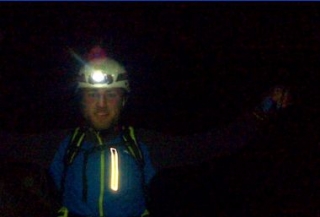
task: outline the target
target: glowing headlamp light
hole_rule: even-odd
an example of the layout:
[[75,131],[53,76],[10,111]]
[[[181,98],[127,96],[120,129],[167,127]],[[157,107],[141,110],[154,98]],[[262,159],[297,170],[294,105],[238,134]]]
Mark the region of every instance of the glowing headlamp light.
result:
[[113,77],[111,75],[103,73],[101,70],[93,70],[91,73],[91,74],[89,78],[89,83],[94,84],[109,84],[113,83]]

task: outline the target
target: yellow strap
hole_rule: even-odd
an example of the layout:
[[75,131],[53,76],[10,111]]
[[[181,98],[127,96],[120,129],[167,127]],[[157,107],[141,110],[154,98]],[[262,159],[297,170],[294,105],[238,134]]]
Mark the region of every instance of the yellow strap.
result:
[[[80,147],[85,135],[85,133],[82,133],[82,134],[78,141],[76,145],[78,147]],[[76,156],[77,153],[75,152],[71,154],[73,155],[69,157],[71,158],[70,159],[69,162],[72,162],[73,161],[75,156]],[[74,141],[74,138],[73,139]]]
[[142,217],[148,217],[150,214],[148,210],[146,209],[141,216]]
[[68,217],[68,209],[65,207],[61,207],[58,211],[58,216],[56,217]]
[[71,141],[75,141],[74,140],[80,129],[80,127],[77,127],[74,132],[72,137]]
[[135,129],[131,126],[128,127],[129,131],[130,137],[133,139],[134,143],[135,144],[138,151],[139,156],[135,156],[135,153],[133,152],[131,146],[130,148],[133,153],[134,157],[142,159],[143,158],[140,148],[139,149],[135,134],[134,130]]
[[[105,188],[104,190],[105,180],[105,167],[106,169],[105,160],[105,152],[106,151],[102,150],[100,156],[100,189],[99,202],[98,207],[99,205],[99,214],[100,216],[104,216],[104,211],[103,207],[104,201],[104,194]],[[103,144],[103,141],[99,134],[100,133],[96,133],[96,136],[98,140],[100,146],[104,145]]]

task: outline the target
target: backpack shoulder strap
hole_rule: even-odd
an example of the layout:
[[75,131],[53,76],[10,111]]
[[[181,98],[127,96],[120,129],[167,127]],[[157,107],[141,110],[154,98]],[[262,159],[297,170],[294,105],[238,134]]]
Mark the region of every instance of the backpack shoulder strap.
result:
[[85,133],[84,129],[80,127],[78,127],[74,129],[72,133],[68,144],[66,150],[63,161],[64,165],[64,166],[61,179],[61,184],[60,182],[61,188],[61,197],[64,192],[65,188],[65,180],[68,167],[69,166],[71,165],[75,157],[78,153],[81,147],[83,139],[84,139]]
[[[64,162],[65,166],[67,166],[71,165],[75,157],[78,153],[80,149],[85,136],[85,131],[86,130],[81,127],[76,127],[78,128],[74,129],[72,134],[71,135],[69,143],[64,158]],[[127,148],[131,155],[142,165],[144,165],[144,161],[142,152],[141,151],[139,143],[137,140],[134,129],[132,126],[123,126],[122,128],[123,134],[123,138],[125,142]]]
[[81,147],[83,139],[84,139],[85,135],[85,131],[83,128],[79,127],[77,127],[73,132],[70,138],[70,140],[68,146],[66,150],[66,153],[64,157],[64,164],[68,166],[68,165],[72,164],[73,161],[75,157],[78,153]]
[[141,151],[139,143],[137,140],[134,129],[132,126],[124,126],[122,127],[123,133],[123,138],[125,142],[127,148],[131,155],[135,158],[136,158],[140,165],[141,166],[145,165],[144,164],[144,160],[143,155]]
[[[141,172],[143,173],[143,169],[145,164],[144,158],[138,141],[137,140],[134,129],[132,126],[127,126],[129,127],[122,127],[123,133],[123,138],[127,147],[128,151],[130,152],[133,157],[135,157],[140,167]],[[142,175],[142,185],[144,193],[145,196],[147,200],[149,200],[149,196],[146,184],[145,177],[146,176]],[[148,213],[148,210],[146,210],[144,214],[143,215]]]

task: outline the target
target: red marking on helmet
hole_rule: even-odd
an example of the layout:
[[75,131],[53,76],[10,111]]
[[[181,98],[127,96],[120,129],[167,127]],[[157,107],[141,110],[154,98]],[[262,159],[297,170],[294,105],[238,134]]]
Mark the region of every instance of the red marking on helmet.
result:
[[90,50],[90,51],[88,55],[88,58],[86,58],[90,61],[94,60],[95,59],[99,59],[106,58],[106,53],[100,46],[96,46],[94,47]]

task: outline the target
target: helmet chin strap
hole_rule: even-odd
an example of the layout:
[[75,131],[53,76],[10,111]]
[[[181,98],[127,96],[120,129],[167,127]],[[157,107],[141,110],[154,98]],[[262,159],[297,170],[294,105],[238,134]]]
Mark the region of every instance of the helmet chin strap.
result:
[[124,96],[122,100],[122,110],[124,108],[127,102],[128,98],[128,96]]
[[122,108],[124,108],[126,103],[126,99],[123,99],[122,102]]

